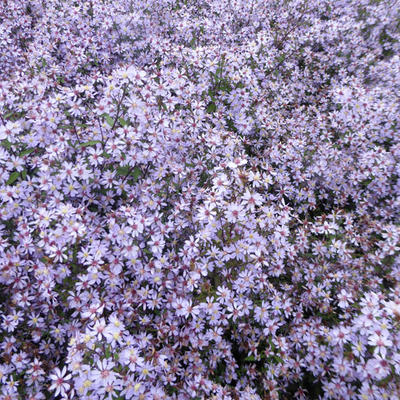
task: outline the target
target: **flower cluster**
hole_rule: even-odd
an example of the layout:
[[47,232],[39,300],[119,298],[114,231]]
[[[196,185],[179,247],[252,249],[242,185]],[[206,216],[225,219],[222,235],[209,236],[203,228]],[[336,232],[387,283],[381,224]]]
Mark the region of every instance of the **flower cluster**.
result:
[[391,0],[279,0],[267,1],[255,0],[5,0],[0,15],[0,399],[160,400],[165,399],[396,399],[400,397],[400,11]]

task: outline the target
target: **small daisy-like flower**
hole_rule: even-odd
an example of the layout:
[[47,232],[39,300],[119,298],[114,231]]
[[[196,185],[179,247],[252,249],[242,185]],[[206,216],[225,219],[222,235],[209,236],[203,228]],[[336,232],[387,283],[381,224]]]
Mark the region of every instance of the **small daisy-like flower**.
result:
[[239,221],[243,219],[245,215],[245,212],[243,208],[240,204],[229,204],[225,213],[225,215],[228,221],[233,223]]
[[243,158],[239,157],[235,157],[231,162],[229,162],[227,166],[232,169],[235,169],[246,164],[247,164],[247,160]]
[[342,289],[338,297],[339,302],[338,305],[339,307],[344,308],[348,307],[349,303],[352,299],[352,296],[346,291]]
[[386,335],[379,334],[376,332],[368,338],[368,344],[372,346],[375,346],[374,352],[375,356],[376,354],[380,354],[382,357],[386,357],[387,349],[391,347],[393,343]]
[[58,368],[55,369],[54,374],[50,374],[50,378],[53,382],[49,388],[50,392],[51,391],[55,390],[55,396],[57,396],[61,393],[61,396],[65,396],[67,391],[70,389],[70,384],[67,382],[71,379],[72,375],[71,374],[67,374],[67,368],[64,366],[62,370]]

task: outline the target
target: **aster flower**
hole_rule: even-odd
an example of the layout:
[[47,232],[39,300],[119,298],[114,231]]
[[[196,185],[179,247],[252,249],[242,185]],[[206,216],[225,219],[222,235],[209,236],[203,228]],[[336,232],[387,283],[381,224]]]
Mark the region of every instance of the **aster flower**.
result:
[[368,344],[375,347],[374,351],[374,355],[379,354],[383,357],[386,358],[387,348],[391,348],[392,342],[387,336],[387,334],[381,334],[380,332],[376,331],[375,333],[368,337]]
[[[22,2],[7,0],[7,11],[1,18],[0,34],[0,282],[3,294],[0,327],[0,347],[3,357],[1,396],[10,399],[20,396],[94,398],[252,398],[307,397],[311,373],[322,398],[398,398],[398,388],[390,373],[397,372],[399,275],[398,178],[399,173],[398,10],[386,0],[360,5],[357,13],[350,1],[327,7],[324,2],[239,2],[211,0],[207,2],[155,2],[95,0],[60,8],[55,0]],[[56,367],[63,382],[57,386],[51,377]]]
[[52,380],[52,383],[49,389],[50,391],[54,391],[55,389],[55,396],[57,396],[61,393],[61,396],[65,396],[67,392],[70,388],[70,384],[67,382],[71,379],[72,375],[71,374],[67,374],[67,368],[64,366],[62,370],[58,368],[55,369],[53,374],[50,375],[50,379]]

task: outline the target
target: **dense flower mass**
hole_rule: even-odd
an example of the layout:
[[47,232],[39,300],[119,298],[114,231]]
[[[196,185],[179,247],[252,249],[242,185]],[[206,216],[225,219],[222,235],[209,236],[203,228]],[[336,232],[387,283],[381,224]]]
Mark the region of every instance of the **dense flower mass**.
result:
[[185,399],[245,400],[256,399],[400,399],[400,5],[394,0],[3,0],[0,13],[0,399],[138,400]]

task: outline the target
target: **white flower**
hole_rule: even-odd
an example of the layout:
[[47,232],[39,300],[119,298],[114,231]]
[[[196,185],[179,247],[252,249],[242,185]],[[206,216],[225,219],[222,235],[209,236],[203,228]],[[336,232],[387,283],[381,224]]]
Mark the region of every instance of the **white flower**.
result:
[[226,219],[230,222],[234,223],[235,222],[244,218],[245,214],[243,207],[239,204],[229,204],[225,212]]
[[349,302],[353,301],[352,300],[352,298],[351,294],[350,294],[343,289],[342,289],[338,297],[338,306],[341,308],[345,308],[349,306]]
[[247,160],[244,160],[246,159],[240,157],[236,157],[233,161],[229,162],[227,166],[232,169],[235,169],[239,167],[240,166],[247,164]]
[[396,318],[400,319],[400,302],[396,301],[390,301],[386,303],[386,306],[390,314],[392,315]]
[[60,394],[65,397],[66,391],[70,389],[70,384],[65,381],[67,381],[71,379],[71,374],[66,375],[67,371],[65,365],[62,371],[58,368],[55,369],[55,373],[51,375],[50,374],[50,378],[53,382],[49,389],[51,391],[56,389],[55,396],[57,396]]

